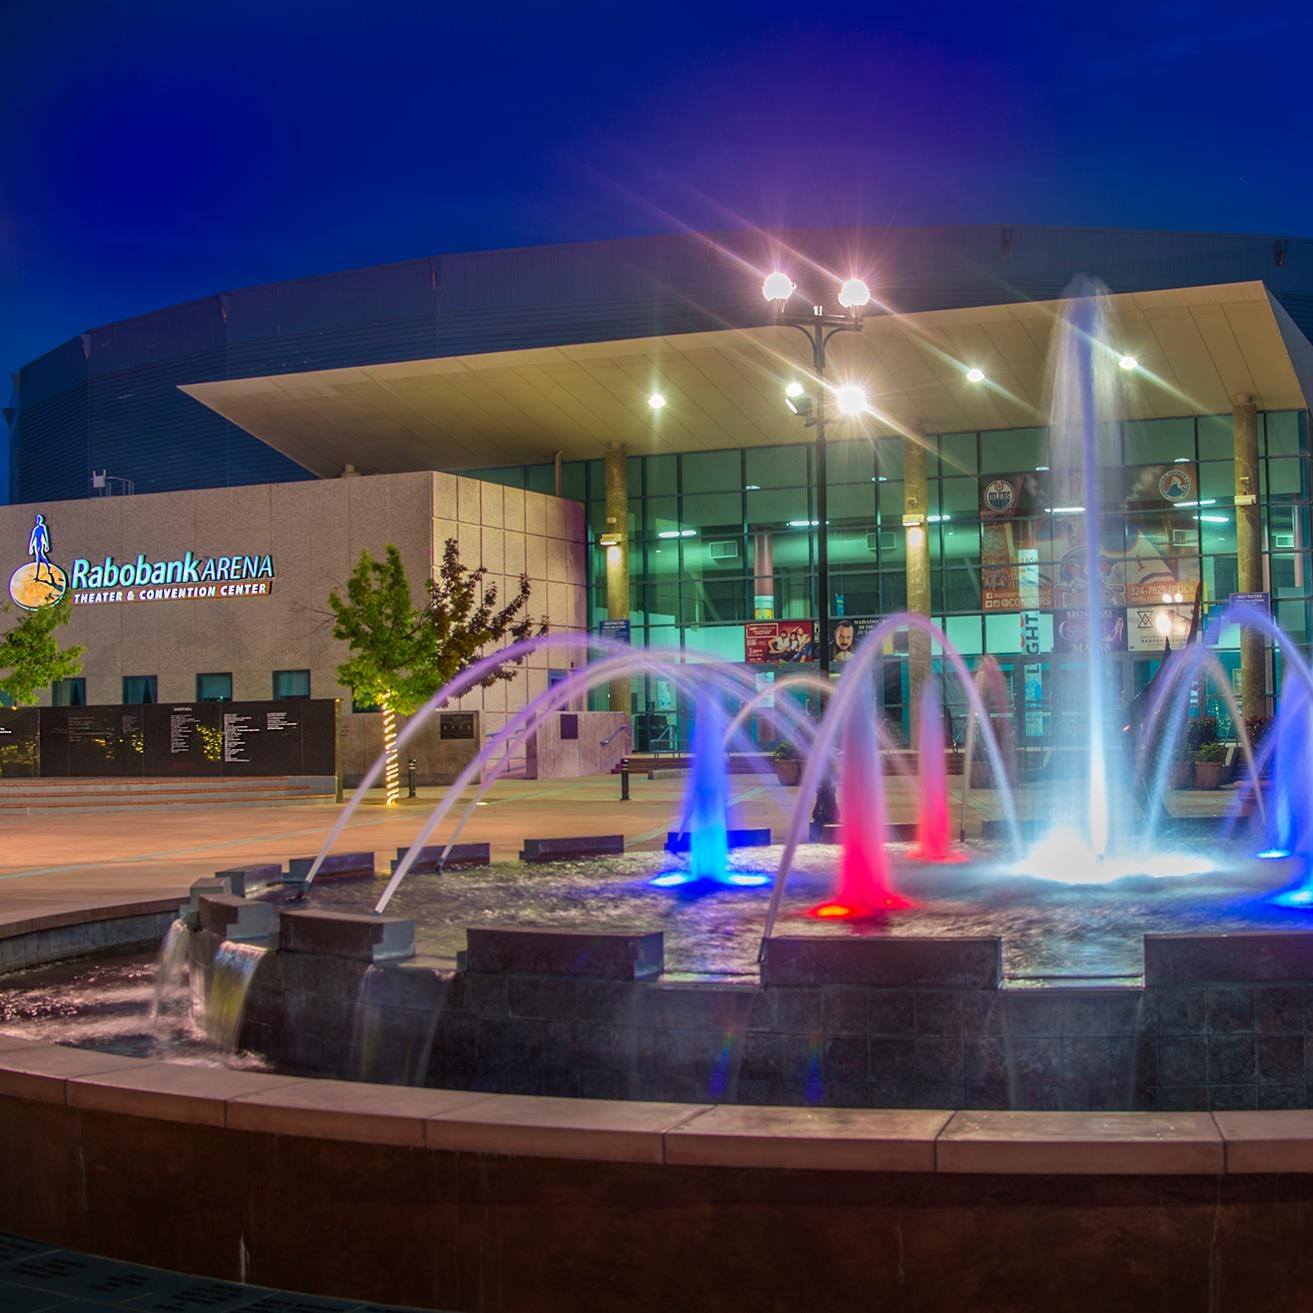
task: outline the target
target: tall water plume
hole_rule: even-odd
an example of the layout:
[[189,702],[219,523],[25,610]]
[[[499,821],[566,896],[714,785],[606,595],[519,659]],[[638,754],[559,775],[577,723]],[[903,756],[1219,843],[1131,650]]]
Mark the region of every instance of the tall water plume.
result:
[[[1120,542],[1105,554],[1103,542],[1105,527],[1101,512],[1101,471],[1107,463],[1100,439],[1110,421],[1116,420],[1117,359],[1109,344],[1106,297],[1102,286],[1080,277],[1068,289],[1064,312],[1056,325],[1050,355],[1051,484],[1052,578],[1055,648],[1082,651],[1085,665],[1081,710],[1067,708],[1057,737],[1062,746],[1083,759],[1079,773],[1082,783],[1080,813],[1070,819],[1097,859],[1108,853],[1112,820],[1109,789],[1111,699],[1105,645],[1111,630],[1124,623],[1125,596],[1117,596],[1115,558],[1122,554]],[[1059,687],[1055,699],[1067,692]]]

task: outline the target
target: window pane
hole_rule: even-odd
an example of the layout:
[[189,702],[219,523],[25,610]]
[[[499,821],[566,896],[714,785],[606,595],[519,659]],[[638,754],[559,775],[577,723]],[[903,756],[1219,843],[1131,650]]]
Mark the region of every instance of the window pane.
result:
[[1232,460],[1234,455],[1233,421],[1231,415],[1201,416],[1197,421],[1197,429],[1200,460]]
[[940,439],[941,461],[941,472],[946,476],[973,474],[977,471],[977,435],[972,432],[968,433],[942,435]]
[[1269,456],[1280,455],[1297,455],[1299,450],[1300,415],[1296,412],[1277,412],[1264,415],[1266,435],[1266,452]]
[[1126,464],[1143,464],[1174,461],[1179,458],[1194,460],[1194,420],[1186,418],[1138,421],[1129,421],[1124,424],[1124,460]]
[[310,670],[287,670],[273,672],[273,699],[278,700],[288,700],[310,698]]
[[1234,497],[1234,461],[1203,462],[1199,467],[1201,498],[1215,498],[1219,503],[1224,499],[1229,502]]
[[[646,481],[646,495],[650,497],[661,495],[674,495],[678,492],[676,456],[672,455],[662,455],[643,458],[643,464]],[[629,490],[636,493],[639,487],[634,483]]]
[[[806,484],[808,478],[805,448],[798,446],[752,448],[744,453],[746,468],[744,484],[767,488]],[[691,487],[686,480],[685,491]]]
[[828,492],[828,517],[831,524],[851,520],[874,523],[876,504],[875,485],[869,480],[863,483],[846,484],[830,488]]
[[748,528],[805,528],[810,518],[807,489],[797,488],[756,491],[746,494]]
[[56,706],[86,706],[86,684],[85,677],[73,677],[56,681],[52,685],[52,704]]
[[[828,481],[831,485],[838,484],[871,482],[875,474],[875,449],[872,443],[864,439],[829,443],[827,450]],[[804,473],[799,482],[806,481]]]
[[690,528],[703,529],[712,527],[737,533],[741,528],[742,506],[742,493],[734,492],[685,494],[682,499],[682,518],[679,528],[684,529]]
[[196,696],[198,701],[232,701],[232,673],[204,673],[196,675]]
[[157,678],[153,675],[123,677],[123,703],[129,705],[154,704],[157,700],[156,692]]
[[1047,431],[1041,428],[988,431],[981,434],[981,472],[1018,472],[1032,470],[1037,466],[1047,464]]
[[739,491],[745,481],[741,476],[741,454],[737,451],[687,453],[682,456],[682,486],[685,492],[694,491],[703,492],[720,490]]

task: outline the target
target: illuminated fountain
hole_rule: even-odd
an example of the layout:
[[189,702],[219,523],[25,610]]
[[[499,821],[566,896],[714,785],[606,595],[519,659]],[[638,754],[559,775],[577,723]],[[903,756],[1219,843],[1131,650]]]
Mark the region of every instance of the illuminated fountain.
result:
[[869,701],[846,721],[843,746],[841,847],[837,887],[831,899],[811,909],[811,916],[828,919],[871,920],[911,905],[892,885],[890,859],[886,847],[885,786],[881,755],[875,729],[874,713]]
[[919,803],[915,856],[925,861],[942,862],[958,859],[951,842],[946,752],[947,748],[941,703],[936,682],[929,679],[923,688],[920,702],[917,742],[918,747]]

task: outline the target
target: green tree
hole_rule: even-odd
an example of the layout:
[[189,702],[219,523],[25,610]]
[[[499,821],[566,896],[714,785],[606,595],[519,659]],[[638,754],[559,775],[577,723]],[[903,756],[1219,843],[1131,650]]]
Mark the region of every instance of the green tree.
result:
[[[82,670],[82,646],[60,647],[56,630],[69,621],[71,602],[66,596],[60,603],[22,614],[22,618],[0,637],[0,671],[9,672],[0,677],[0,691],[14,706],[34,702],[37,694],[58,680],[76,675]],[[12,610],[6,603],[2,609],[7,615]]]
[[[487,569],[463,566],[456,541],[448,538],[437,577],[429,582],[427,602],[417,605],[398,549],[390,544],[381,562],[364,552],[346,585],[345,596],[334,590],[328,601],[335,619],[333,635],[348,644],[351,656],[337,668],[340,681],[351,689],[357,701],[378,706],[383,714],[386,786],[390,802],[398,795],[399,773],[396,749],[396,716],[410,716],[451,680],[468,669],[487,649],[549,632],[545,621],[536,624],[527,612],[532,587],[522,574],[515,594],[500,606],[497,586],[486,582]],[[500,664],[478,683],[482,687],[515,678],[519,659]]]

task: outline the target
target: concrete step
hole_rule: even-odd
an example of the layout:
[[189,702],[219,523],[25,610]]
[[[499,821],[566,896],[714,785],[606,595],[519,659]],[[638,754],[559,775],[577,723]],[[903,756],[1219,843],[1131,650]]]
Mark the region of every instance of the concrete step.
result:
[[315,789],[321,791],[334,791],[334,781],[332,776],[252,776],[200,777],[0,777],[0,797],[34,793],[44,794],[61,793],[88,794],[105,793],[202,792],[241,792],[253,789]]
[[319,805],[333,801],[333,795],[326,795],[245,797],[241,796],[230,799],[207,799],[181,798],[166,801],[156,800],[136,802],[125,802],[120,799],[56,804],[48,803],[0,804],[0,818],[29,815],[66,815],[70,813],[147,812],[167,811],[183,808],[200,808],[277,807]]
[[270,806],[318,803],[335,798],[335,780],[330,776],[301,776],[275,777],[256,776],[216,778],[13,778],[0,780],[0,816],[131,810],[155,810],[181,807]]

